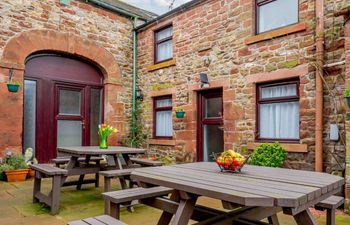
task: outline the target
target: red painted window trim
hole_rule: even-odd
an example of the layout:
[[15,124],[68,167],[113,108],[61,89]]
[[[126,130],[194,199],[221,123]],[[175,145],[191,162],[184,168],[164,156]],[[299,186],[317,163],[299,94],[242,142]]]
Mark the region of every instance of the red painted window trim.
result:
[[172,97],[171,95],[167,95],[167,96],[154,97],[153,100],[153,138],[158,139],[172,139],[173,136],[159,136],[155,135],[157,134],[156,130],[157,120],[156,113],[162,111],[171,111],[171,113],[173,108],[172,106],[164,107],[157,107],[157,104],[156,104],[158,100],[162,100],[169,99],[172,101]]
[[[275,30],[285,27],[293,25],[293,24],[289,24],[285,26],[283,26],[270,30],[265,31],[263,32],[259,32],[259,7],[260,7],[267,4],[271,3],[278,0],[255,0],[255,34],[257,35],[261,34]],[[295,23],[294,24],[298,24],[300,21],[300,17],[298,12],[298,21]],[[299,8],[300,0],[298,0],[298,10],[299,12]]]
[[[270,83],[265,83],[259,84],[257,85],[256,98],[256,121],[255,140],[258,142],[273,142],[277,141],[287,143],[299,143],[300,139],[288,139],[268,138],[261,138],[260,135],[259,124],[260,126],[260,105],[262,104],[275,103],[279,103],[296,101],[300,102],[300,95],[299,91],[300,81],[295,79],[291,79],[291,80],[282,81]],[[296,84],[296,91],[297,95],[293,96],[283,97],[279,97],[267,99],[261,99],[261,89],[265,87],[279,86],[283,85],[287,85],[288,84]]]
[[158,41],[157,38],[157,34],[162,31],[171,27],[173,27],[172,23],[167,25],[162,27],[154,31],[154,64],[156,64],[171,60],[174,58],[172,57],[159,61],[158,62],[158,57],[157,53],[158,45],[162,44],[163,43],[173,39],[173,35],[169,37],[162,39]]

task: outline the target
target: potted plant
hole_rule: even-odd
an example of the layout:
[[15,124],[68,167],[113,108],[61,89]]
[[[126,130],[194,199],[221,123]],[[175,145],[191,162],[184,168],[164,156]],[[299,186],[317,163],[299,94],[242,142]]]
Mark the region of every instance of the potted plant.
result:
[[12,69],[10,69],[9,74],[9,80],[7,84],[8,91],[11,92],[15,93],[18,92],[20,84],[20,82],[16,81],[13,80],[13,78],[14,70]]
[[4,164],[2,165],[6,165],[7,168],[4,169],[7,179],[8,182],[24,181],[25,180],[28,173],[28,166],[25,162],[25,160],[23,156],[21,155],[16,155],[6,159]]
[[113,133],[117,133],[118,131],[117,129],[109,125],[105,124],[101,124],[100,123],[98,132],[99,138],[99,145],[100,149],[108,149],[108,137]]
[[277,142],[272,144],[270,143],[264,143],[257,147],[251,155],[250,160],[247,162],[252,165],[271,167],[283,167],[285,159],[287,155],[287,151]]
[[182,107],[181,106],[178,106],[178,108],[177,106],[175,110],[176,118],[184,118],[185,114],[185,113]]
[[1,164],[0,167],[0,180],[4,181],[6,180],[6,176],[5,171],[9,170],[13,170],[13,167],[7,164]]
[[350,88],[346,88],[344,91],[344,95],[347,101],[348,107],[350,107]]

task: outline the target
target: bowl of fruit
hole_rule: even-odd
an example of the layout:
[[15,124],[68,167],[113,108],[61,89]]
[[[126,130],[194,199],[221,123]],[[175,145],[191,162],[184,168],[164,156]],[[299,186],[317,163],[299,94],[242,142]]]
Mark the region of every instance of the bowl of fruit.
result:
[[225,171],[232,172],[241,172],[241,170],[248,160],[250,156],[248,156],[246,157],[241,154],[230,149],[231,150],[225,150],[224,152],[215,154],[213,156],[215,161],[223,173]]

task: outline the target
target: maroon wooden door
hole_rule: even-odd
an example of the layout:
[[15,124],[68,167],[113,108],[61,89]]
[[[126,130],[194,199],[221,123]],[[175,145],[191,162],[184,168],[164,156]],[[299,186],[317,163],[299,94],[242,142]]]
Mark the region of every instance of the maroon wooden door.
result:
[[31,57],[27,60],[25,70],[24,95],[24,121],[23,144],[24,149],[30,147],[34,149],[36,158],[41,162],[47,162],[57,156],[56,146],[85,146],[98,144],[97,126],[102,120],[102,100],[103,96],[102,75],[98,69],[87,63],[79,60],[58,55],[48,54],[39,54]]
[[199,92],[198,97],[198,122],[197,145],[197,161],[212,161],[211,155],[214,153],[222,152],[224,147],[223,128],[223,110],[222,89],[212,90],[203,92]]

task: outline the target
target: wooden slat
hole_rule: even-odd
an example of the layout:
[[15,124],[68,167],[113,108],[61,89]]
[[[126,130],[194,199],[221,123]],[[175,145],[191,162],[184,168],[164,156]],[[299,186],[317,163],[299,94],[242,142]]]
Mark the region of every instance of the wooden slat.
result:
[[89,224],[81,220],[76,220],[78,221],[72,221],[67,224],[69,225],[89,225]]
[[159,161],[149,160],[145,159],[131,158],[130,160],[134,163],[135,163],[147,166],[162,166],[163,164],[163,162]]
[[106,215],[100,215],[102,216],[98,216],[94,217],[95,219],[100,221],[106,224],[111,225],[128,225],[110,216]]
[[315,205],[315,207],[320,207],[326,209],[335,209],[342,205],[344,202],[344,198],[340,196],[336,196],[334,195],[322,201]]
[[85,218],[87,219],[82,219],[82,221],[83,221],[90,225],[105,225],[107,224],[102,222],[98,220],[97,220],[94,218]]
[[[58,157],[54,159],[51,160],[52,163],[59,164],[64,164],[69,162],[70,158],[69,156],[66,156],[62,157]],[[91,157],[90,160],[91,161],[95,162],[103,160],[103,158],[101,157]],[[85,157],[81,157],[77,159],[79,160],[77,161],[81,162],[85,161],[86,158]]]
[[[222,200],[226,200],[232,202],[244,205],[251,206],[259,205],[264,206],[274,206],[274,199],[270,197],[247,193],[233,190],[229,190],[226,188],[220,188],[212,186],[205,184],[198,184],[194,185],[195,180],[191,181],[184,181],[167,177],[149,174],[137,169],[132,173],[131,177],[133,180],[142,181],[146,183],[149,183],[162,186],[167,186],[173,188],[177,190],[182,190],[187,192],[214,198]],[[157,169],[161,169],[161,167]],[[181,174],[178,175],[181,176]]]
[[111,146],[107,149],[101,149],[97,146],[81,146],[79,147],[59,147],[57,148],[58,152],[73,155],[92,155],[96,156],[105,155],[128,154],[141,154],[146,152],[146,150],[145,149],[131,148],[119,146]]
[[[179,182],[185,181],[186,182],[193,182],[192,185],[196,186],[197,184],[215,186],[215,187],[229,190],[240,191],[246,193],[255,194],[263,196],[270,197],[275,199],[275,206],[294,207],[307,203],[307,197],[305,194],[288,191],[280,190],[269,188],[262,187],[257,181],[253,184],[246,184],[238,182],[234,179],[226,179],[219,176],[213,176],[209,174],[191,173],[191,171],[183,171],[173,167],[167,167],[160,172],[152,170],[151,172],[145,171],[147,173],[157,176],[169,178],[176,179],[178,178]],[[181,177],[177,176],[182,173]],[[230,178],[235,178],[231,176]]]
[[168,194],[172,192],[172,188],[158,187],[154,187],[150,188],[137,188],[121,190],[112,192],[102,193],[103,198],[108,201],[110,201],[116,203],[122,203],[134,200],[136,200],[153,197],[163,196]]
[[134,169],[123,169],[119,170],[114,170],[100,171],[99,174],[106,177],[114,177],[112,178],[123,176],[130,175],[133,170],[134,172]]
[[53,165],[47,164],[33,164],[29,166],[31,167],[31,169],[38,171],[47,175],[67,175],[68,171],[67,170],[52,166]]

